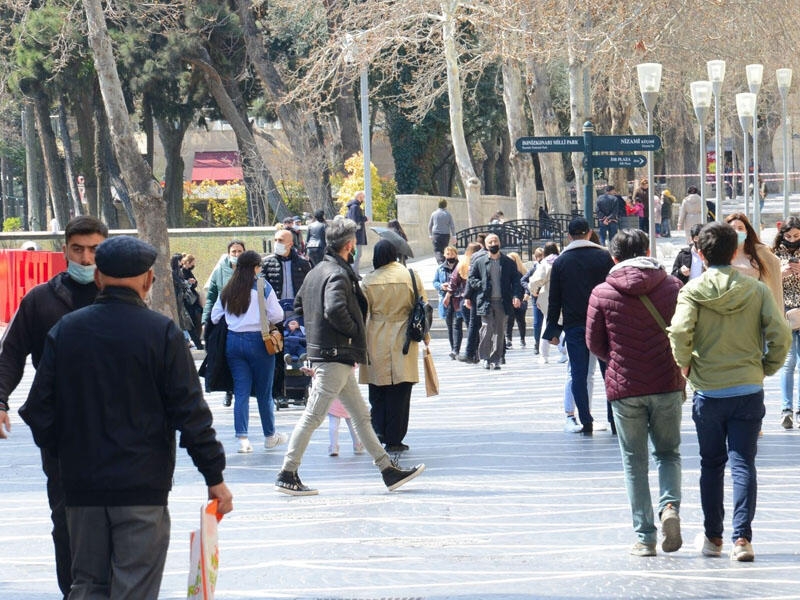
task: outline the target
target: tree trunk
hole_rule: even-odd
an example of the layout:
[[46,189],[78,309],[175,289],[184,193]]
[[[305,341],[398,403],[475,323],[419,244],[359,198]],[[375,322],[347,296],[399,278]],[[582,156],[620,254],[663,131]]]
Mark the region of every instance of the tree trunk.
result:
[[66,98],[62,96],[59,102],[58,110],[60,130],[60,137],[64,151],[64,163],[66,176],[71,198],[72,210],[72,216],[78,216],[83,214],[81,199],[74,168],[74,157],[71,139],[69,132],[66,105]]
[[184,162],[181,155],[181,150],[184,137],[190,121],[186,119],[174,120],[156,118],[160,140],[163,148],[166,161],[165,175],[164,196],[167,208],[168,227],[175,228],[183,227],[183,190]]
[[153,166],[154,146],[154,131],[152,107],[148,93],[144,93],[142,103],[142,127],[145,134],[146,144],[145,160],[150,167],[151,171]]
[[[617,94],[612,92],[608,94],[607,100],[611,122],[610,133],[613,135],[624,135],[629,133],[630,129],[630,117],[632,105],[630,96],[622,93]],[[613,184],[618,192],[623,195],[627,195],[627,169],[608,169],[610,172],[608,181]]]
[[206,49],[200,49],[200,56],[188,56],[183,59],[200,69],[212,95],[223,116],[231,126],[236,136],[242,162],[245,180],[247,187],[265,196],[277,220],[281,220],[291,215],[282,198],[278,192],[270,173],[256,145],[255,139],[243,119],[225,87],[219,74],[211,62]]
[[82,0],[87,18],[89,43],[93,53],[115,152],[125,180],[132,192],[132,200],[137,219],[139,237],[151,244],[158,250],[158,259],[155,266],[157,277],[152,299],[152,308],[175,319],[177,315],[171,272],[169,266],[170,253],[166,222],[166,208],[161,197],[161,187],[152,175],[152,171],[139,153],[127,110],[101,5],[100,0]]
[[[530,86],[528,93],[528,99],[532,114],[534,135],[539,136],[560,136],[558,121],[552,103],[550,79],[545,64],[530,60],[527,65],[527,76]],[[566,183],[566,178],[561,153],[539,153],[538,157],[543,185],[546,199],[551,211],[557,213],[570,213],[570,198]],[[538,207],[534,216],[538,216]]]
[[40,146],[37,139],[35,123],[35,112],[33,100],[27,98],[24,102],[23,123],[23,130],[26,152],[26,167],[27,219],[22,219],[23,229],[33,231],[41,231],[45,229],[45,191],[41,181],[41,175],[43,171],[43,164]]
[[98,216],[96,209],[98,203],[97,196],[97,184],[94,165],[95,150],[94,149],[95,143],[94,96],[97,90],[95,86],[88,89],[83,88],[77,91],[78,96],[73,98],[70,106],[73,118],[76,123],[80,148],[80,167],[76,172],[84,177],[84,185],[83,200],[89,215]]
[[446,0],[441,3],[443,22],[443,34],[444,54],[446,63],[451,137],[457,166],[464,189],[467,203],[468,227],[478,226],[481,222],[480,199],[481,195],[480,184],[471,161],[464,131],[463,122],[463,103],[458,60],[458,52],[456,46],[456,36],[457,20],[455,14],[457,7],[457,0]]
[[[586,86],[586,80],[588,76],[588,67],[576,55],[573,42],[569,42],[568,47],[569,59],[568,74],[570,101],[570,136],[582,136],[583,125],[589,117],[588,100]],[[574,174],[574,182],[576,193],[580,196],[583,184],[583,153],[574,152],[570,155]],[[562,204],[557,212],[561,212],[563,208]],[[569,201],[566,206],[571,209]],[[570,209],[563,212],[569,213]]]
[[53,213],[58,222],[59,229],[63,229],[69,220],[69,206],[67,188],[63,167],[60,159],[50,118],[50,100],[46,93],[37,85],[34,89],[33,100],[37,130],[39,134],[39,140],[41,147],[48,187],[52,201]]
[[[329,181],[330,173],[321,130],[313,115],[304,113],[294,105],[285,102],[287,87],[267,52],[268,44],[265,44],[257,27],[251,11],[252,5],[251,0],[236,0],[243,36],[251,64],[273,102],[296,161],[302,163],[301,178],[313,210],[323,209],[329,217],[335,214]],[[343,127],[350,127],[352,123],[339,123]]]
[[95,107],[96,134],[95,139],[95,170],[98,187],[98,198],[97,215],[107,224],[110,229],[119,229],[118,216],[114,204],[111,190],[110,169],[109,157],[112,151],[108,128],[108,123],[102,102],[98,98]]
[[507,60],[502,65],[503,97],[509,134],[512,144],[509,157],[513,173],[518,218],[523,219],[535,218],[538,213],[538,200],[535,182],[535,171],[531,153],[519,153],[514,145],[517,139],[527,136],[529,132],[527,126],[524,109],[524,94],[521,74],[519,66],[514,62]]

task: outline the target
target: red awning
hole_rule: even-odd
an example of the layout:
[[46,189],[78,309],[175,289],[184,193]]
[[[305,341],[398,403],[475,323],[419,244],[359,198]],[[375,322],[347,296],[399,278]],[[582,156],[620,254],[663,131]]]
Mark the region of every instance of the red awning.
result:
[[219,183],[240,182],[243,178],[243,174],[238,151],[209,151],[205,152],[195,152],[191,178],[193,183],[197,183],[208,180]]

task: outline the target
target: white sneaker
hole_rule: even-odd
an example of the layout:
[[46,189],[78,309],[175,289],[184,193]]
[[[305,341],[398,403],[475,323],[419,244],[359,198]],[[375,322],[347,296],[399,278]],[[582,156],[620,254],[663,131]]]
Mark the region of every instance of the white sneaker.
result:
[[549,358],[545,356],[541,355],[540,355],[539,359],[539,363],[540,365],[544,365],[549,364]]
[[239,438],[239,446],[238,453],[249,453],[253,452],[253,448],[250,443],[248,438]]
[[559,364],[562,364],[567,362],[568,361],[568,357],[567,353],[562,353],[558,361]]
[[282,433],[277,432],[271,436],[265,438],[264,445],[266,449],[271,449],[275,447],[288,441],[288,436]]
[[567,415],[565,420],[564,431],[568,433],[578,433],[582,431],[583,427],[577,421],[574,415]]
[[365,450],[364,445],[360,442],[357,443],[353,445],[353,450],[354,454],[359,455],[360,455],[364,454]]
[[339,454],[339,449],[338,445],[334,446],[329,446],[328,451],[328,455],[331,457],[337,457]]

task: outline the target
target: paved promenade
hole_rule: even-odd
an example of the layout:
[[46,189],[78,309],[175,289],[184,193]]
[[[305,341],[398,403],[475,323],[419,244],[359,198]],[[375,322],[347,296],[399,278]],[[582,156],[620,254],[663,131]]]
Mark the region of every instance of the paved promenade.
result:
[[[234,450],[231,408],[223,408],[221,394],[209,395],[217,429],[229,452],[226,478],[235,495],[235,510],[220,523],[221,569],[216,598],[421,598],[800,598],[800,577],[795,570],[800,554],[796,508],[800,485],[796,472],[800,430],[784,431],[778,427],[778,378],[767,380],[768,411],[759,450],[759,505],[754,527],[755,564],[732,563],[728,558],[701,558],[691,542],[701,530],[697,445],[687,403],[683,419],[684,497],[682,512],[685,546],[677,553],[650,558],[629,557],[628,548],[634,542],[617,443],[607,430],[588,437],[563,432],[562,396],[565,365],[538,365],[531,350],[509,350],[507,365],[497,372],[448,360],[444,340],[433,341],[442,388],[440,397],[424,398],[424,386],[415,386],[405,463],[426,462],[426,473],[397,492],[387,493],[369,456],[352,456],[346,427],[340,436],[341,456],[327,457],[328,436],[326,424],[315,434],[300,471],[303,481],[320,489],[319,497],[293,498],[274,492],[272,484],[282,461],[282,450],[266,452],[259,442],[253,455],[239,455]],[[0,577],[0,598],[30,600],[56,597],[49,518],[39,457],[28,430],[15,414],[30,384],[30,371],[12,400],[14,423],[12,439],[0,442],[0,468],[4,509],[0,540],[4,557]],[[189,532],[196,525],[205,490],[185,451],[181,450],[171,499],[172,540],[160,597],[185,598]],[[289,407],[276,413],[278,430],[290,432],[301,410]],[[595,416],[602,417],[602,389],[597,375],[594,398]],[[254,405],[250,427],[258,429]]]

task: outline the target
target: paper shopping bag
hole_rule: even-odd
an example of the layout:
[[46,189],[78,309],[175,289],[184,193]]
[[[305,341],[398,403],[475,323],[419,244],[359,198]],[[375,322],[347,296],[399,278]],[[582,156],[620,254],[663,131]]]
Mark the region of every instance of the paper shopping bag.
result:
[[191,533],[190,567],[187,598],[201,600],[213,600],[219,567],[218,538],[217,523],[222,517],[217,511],[219,502],[215,499],[209,502],[201,510],[201,517],[200,528]]
[[423,358],[426,393],[427,397],[439,395],[439,381],[434,362],[428,345],[426,343],[424,351]]

